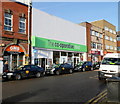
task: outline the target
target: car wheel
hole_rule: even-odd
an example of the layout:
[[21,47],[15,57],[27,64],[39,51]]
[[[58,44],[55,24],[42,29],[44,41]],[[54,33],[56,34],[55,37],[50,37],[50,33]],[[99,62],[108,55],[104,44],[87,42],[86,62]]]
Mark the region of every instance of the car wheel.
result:
[[60,71],[56,71],[56,75],[60,75]]
[[69,73],[72,74],[73,72],[72,68],[71,70],[70,68]]
[[83,68],[82,71],[85,72],[85,68]]
[[45,76],[46,73],[44,72],[43,71],[42,76]]
[[16,80],[18,80],[22,79],[22,76],[19,74],[18,73],[15,77]]
[[35,76],[38,78],[41,77],[41,73],[39,72],[37,72]]

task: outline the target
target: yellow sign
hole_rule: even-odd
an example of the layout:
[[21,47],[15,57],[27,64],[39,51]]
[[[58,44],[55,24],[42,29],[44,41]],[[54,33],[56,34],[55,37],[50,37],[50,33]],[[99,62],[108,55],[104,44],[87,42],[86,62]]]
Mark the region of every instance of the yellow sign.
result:
[[30,72],[27,70],[26,73],[27,74]]
[[28,54],[24,55],[27,57],[30,55]]

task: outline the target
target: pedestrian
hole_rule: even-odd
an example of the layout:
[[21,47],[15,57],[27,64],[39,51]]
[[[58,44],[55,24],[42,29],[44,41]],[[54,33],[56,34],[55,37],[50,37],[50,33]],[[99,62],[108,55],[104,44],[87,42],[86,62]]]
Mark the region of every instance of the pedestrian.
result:
[[8,62],[7,60],[4,64],[3,70],[6,71],[8,70]]

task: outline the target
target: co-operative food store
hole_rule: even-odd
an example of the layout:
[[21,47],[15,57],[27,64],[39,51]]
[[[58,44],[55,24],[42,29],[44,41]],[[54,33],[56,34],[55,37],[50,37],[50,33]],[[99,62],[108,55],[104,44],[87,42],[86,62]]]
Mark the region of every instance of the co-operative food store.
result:
[[45,68],[50,66],[54,63],[61,63],[59,64],[66,62],[72,64],[73,66],[82,60],[86,60],[86,54],[87,50],[86,41],[86,28],[79,25],[65,20],[60,18],[46,13],[39,10],[33,8],[32,13],[32,63],[40,66]]

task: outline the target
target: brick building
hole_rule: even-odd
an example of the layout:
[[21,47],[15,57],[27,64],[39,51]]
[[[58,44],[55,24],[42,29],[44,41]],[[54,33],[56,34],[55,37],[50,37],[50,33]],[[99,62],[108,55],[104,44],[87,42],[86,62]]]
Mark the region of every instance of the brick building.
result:
[[117,52],[120,53],[120,32],[119,30],[117,37]]
[[5,61],[8,61],[9,70],[13,70],[14,68],[15,67],[20,65],[27,64],[29,59],[30,48],[30,44],[28,44],[29,40],[31,36],[31,22],[29,22],[31,18],[31,13],[28,13],[29,9],[29,5],[28,5],[24,3],[18,2],[14,2],[7,0],[5,1],[7,2],[0,2],[0,6],[3,9],[0,9],[2,11],[0,11],[2,15],[0,17],[0,30],[2,30],[0,36],[1,43],[0,44],[0,63],[1,65],[3,61],[3,66]]
[[87,45],[87,60],[89,61],[93,61],[93,62],[97,61],[101,61],[103,56],[103,32],[102,28],[96,27],[98,26],[92,25],[93,24],[86,22],[82,22],[84,23],[79,24],[86,27],[86,35],[87,39],[86,37],[87,41],[86,39]]
[[86,28],[86,34],[87,40],[86,40],[88,48],[87,49],[87,60],[90,61],[96,62],[97,61],[101,61],[103,57],[106,53],[115,53],[117,52],[117,48],[116,35],[117,37],[116,31],[116,27],[110,23],[105,20],[98,20],[100,21],[95,21],[90,23],[86,22],[81,23],[80,25],[85,26]]

